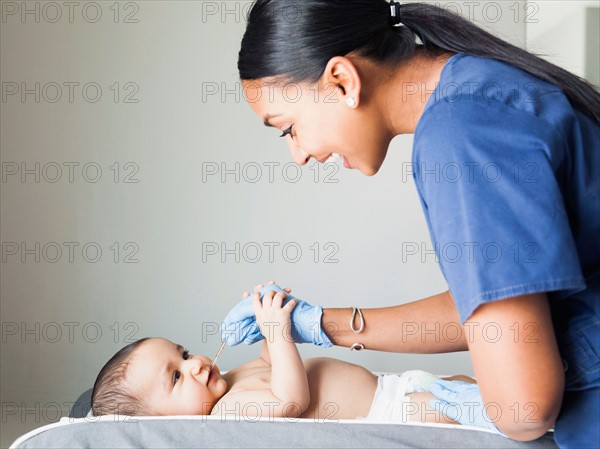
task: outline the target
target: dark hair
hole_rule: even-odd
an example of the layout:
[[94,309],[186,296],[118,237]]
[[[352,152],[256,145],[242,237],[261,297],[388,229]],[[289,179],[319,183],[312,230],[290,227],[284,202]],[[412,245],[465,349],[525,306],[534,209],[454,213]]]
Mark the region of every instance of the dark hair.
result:
[[[344,56],[352,52],[379,63],[396,65],[408,61],[418,49],[431,56],[451,52],[494,59],[510,64],[560,88],[573,105],[600,123],[600,94],[593,84],[529,52],[498,38],[459,15],[439,7],[423,3],[405,3],[400,6],[401,27],[390,24],[390,4],[385,0],[256,0],[249,13],[247,25],[239,53],[238,66],[241,80],[252,80],[271,77],[287,82],[318,82],[328,62],[333,56]],[[416,43],[417,36],[422,44]]]
[[134,352],[139,346],[150,338],[143,338],[126,346],[118,351],[103,367],[97,377],[93,387],[91,403],[93,416],[100,416],[108,414],[133,415],[155,415],[142,398],[134,394],[127,388],[126,381],[126,376],[129,363]]

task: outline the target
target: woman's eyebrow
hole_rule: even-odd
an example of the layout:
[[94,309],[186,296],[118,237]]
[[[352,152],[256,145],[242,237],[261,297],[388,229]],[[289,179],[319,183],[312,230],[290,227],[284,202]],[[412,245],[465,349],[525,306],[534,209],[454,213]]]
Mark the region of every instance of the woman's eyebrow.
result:
[[264,125],[268,127],[273,127],[275,126],[268,121],[272,118],[273,118],[281,116],[282,115],[284,115],[280,113],[278,114],[266,114],[263,121]]

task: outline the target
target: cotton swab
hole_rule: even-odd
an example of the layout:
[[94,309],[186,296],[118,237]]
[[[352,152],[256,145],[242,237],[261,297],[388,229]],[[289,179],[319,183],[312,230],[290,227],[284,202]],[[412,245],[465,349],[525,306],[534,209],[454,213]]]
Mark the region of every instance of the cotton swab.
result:
[[215,366],[216,362],[222,351],[225,345],[225,341],[223,341],[220,346],[216,354],[210,367],[211,372],[213,368]]

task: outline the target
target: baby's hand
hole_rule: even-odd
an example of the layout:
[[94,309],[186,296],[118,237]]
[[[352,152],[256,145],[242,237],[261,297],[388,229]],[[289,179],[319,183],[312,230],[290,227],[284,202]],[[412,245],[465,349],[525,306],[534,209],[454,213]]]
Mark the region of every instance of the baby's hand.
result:
[[[275,284],[275,280],[270,280],[264,284],[257,284],[254,288],[254,293],[258,292],[263,286],[267,285],[271,285]],[[244,299],[249,296],[251,295],[248,291],[244,291],[242,296]],[[287,292],[287,293],[291,293],[291,288],[283,288],[283,290]]]
[[291,313],[296,304],[296,300],[292,299],[285,304],[282,308],[283,299],[287,296],[285,292],[277,292],[270,290],[265,292],[261,301],[259,292],[255,293],[253,303],[253,307],[256,317],[256,321],[262,333],[269,343],[285,338],[288,341],[294,341],[291,337]]

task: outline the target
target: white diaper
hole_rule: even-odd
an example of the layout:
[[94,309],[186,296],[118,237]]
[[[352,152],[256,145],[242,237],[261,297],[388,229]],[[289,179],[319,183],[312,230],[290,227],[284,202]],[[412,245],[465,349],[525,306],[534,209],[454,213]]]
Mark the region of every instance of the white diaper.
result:
[[409,422],[408,403],[407,395],[416,392],[425,392],[430,390],[428,388],[431,383],[439,378],[430,373],[419,370],[404,371],[401,375],[394,374],[384,375],[379,375],[377,387],[372,404],[366,420]]

